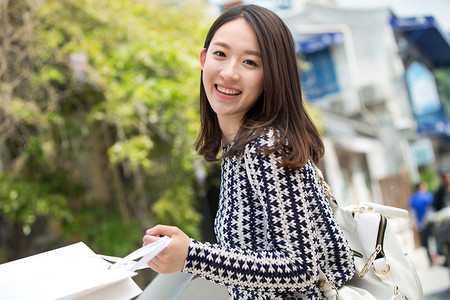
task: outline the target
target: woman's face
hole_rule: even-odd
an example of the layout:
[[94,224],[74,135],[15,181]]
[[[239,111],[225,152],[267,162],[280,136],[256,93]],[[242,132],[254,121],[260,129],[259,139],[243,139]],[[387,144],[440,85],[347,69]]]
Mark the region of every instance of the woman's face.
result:
[[224,124],[223,120],[229,124],[239,125],[246,112],[253,106],[260,96],[263,90],[263,71],[260,50],[256,35],[253,30],[244,19],[240,18],[228,22],[223,25],[217,30],[212,39],[208,49],[203,49],[200,53],[200,61],[203,72],[203,81],[204,87],[209,103],[217,115],[220,123]]

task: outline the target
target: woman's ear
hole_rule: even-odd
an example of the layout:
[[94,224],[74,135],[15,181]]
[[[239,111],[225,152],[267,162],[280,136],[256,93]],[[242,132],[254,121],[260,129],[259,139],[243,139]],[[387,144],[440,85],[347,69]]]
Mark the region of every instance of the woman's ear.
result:
[[206,48],[204,48],[200,51],[199,58],[202,71],[205,63],[206,57],[206,52],[207,52]]

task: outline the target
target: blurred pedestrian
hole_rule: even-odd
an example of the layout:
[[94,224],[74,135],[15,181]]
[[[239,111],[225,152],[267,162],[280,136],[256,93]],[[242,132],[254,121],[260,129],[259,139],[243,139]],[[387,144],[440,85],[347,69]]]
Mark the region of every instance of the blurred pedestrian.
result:
[[450,266],[450,166],[442,166],[440,172],[441,184],[437,191],[434,193],[433,206],[436,212],[436,219],[434,224],[433,233],[436,241],[437,259],[433,259],[437,264],[441,261]]
[[437,191],[435,192],[433,202],[433,206],[435,210],[435,211],[439,211],[446,207],[450,207],[450,168],[446,167],[444,167],[440,170],[441,184]]
[[426,248],[426,249],[430,263],[432,262],[432,257],[430,252],[428,240],[432,232],[432,223],[429,219],[430,211],[432,208],[433,199],[433,195],[428,191],[428,187],[427,183],[421,181],[416,185],[415,192],[411,195],[410,200],[410,207],[414,212],[416,228],[419,234],[420,240],[421,245]]

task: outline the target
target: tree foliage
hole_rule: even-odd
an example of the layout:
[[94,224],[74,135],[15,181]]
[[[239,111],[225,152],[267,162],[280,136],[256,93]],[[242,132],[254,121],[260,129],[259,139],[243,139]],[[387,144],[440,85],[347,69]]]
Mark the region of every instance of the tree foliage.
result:
[[194,1],[86,0],[0,0],[1,17],[0,22],[0,152],[1,156],[0,173],[0,221],[8,228],[10,237],[23,233],[30,238],[39,218],[60,222],[61,226],[51,226],[54,234],[68,238],[72,242],[79,240],[90,242],[95,250],[114,255],[122,255],[136,247],[142,237],[143,229],[160,222],[178,226],[194,237],[199,237],[200,215],[196,209],[193,162],[195,155],[192,147],[198,128],[198,93],[199,77],[198,54],[210,20],[203,15],[201,3]]

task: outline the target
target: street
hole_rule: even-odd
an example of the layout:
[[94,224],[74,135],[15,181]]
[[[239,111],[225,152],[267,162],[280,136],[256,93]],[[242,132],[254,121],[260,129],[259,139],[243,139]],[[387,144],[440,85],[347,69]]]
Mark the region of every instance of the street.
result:
[[450,282],[449,275],[450,271],[448,268],[441,266],[433,266],[426,268],[418,269],[419,274],[422,284],[424,292],[424,300],[446,300],[450,299]]
[[424,300],[446,300],[450,299],[450,272],[449,268],[442,266],[430,265],[429,266],[425,251],[422,247],[414,252],[411,257],[416,267],[417,271],[421,281],[424,293]]
[[450,287],[449,274],[450,270],[448,268],[441,266],[433,266],[423,269],[418,269],[419,274],[422,284],[424,292],[424,300],[437,300],[450,299]]

